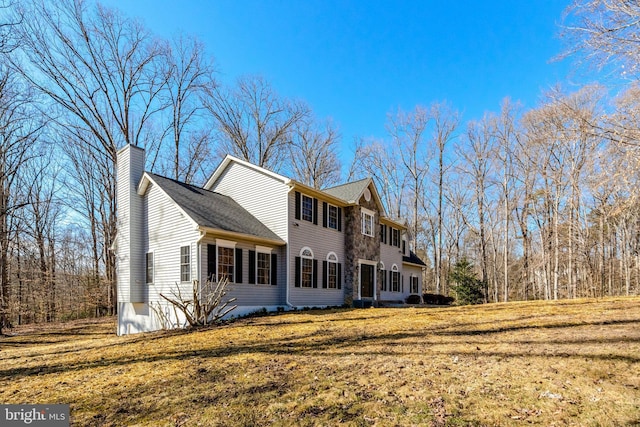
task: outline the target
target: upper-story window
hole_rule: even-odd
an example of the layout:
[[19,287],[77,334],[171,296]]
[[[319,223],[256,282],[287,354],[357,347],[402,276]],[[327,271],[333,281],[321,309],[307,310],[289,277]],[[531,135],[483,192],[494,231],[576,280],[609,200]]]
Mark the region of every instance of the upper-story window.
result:
[[342,208],[330,204],[326,202],[322,202],[322,223],[323,227],[333,229],[338,231],[342,231]]
[[327,223],[328,227],[334,229],[338,230],[338,207],[332,205],[328,205],[328,216]]
[[309,197],[305,195],[302,195],[302,219],[306,221],[312,222],[313,220],[313,198]]
[[387,226],[384,224],[380,224],[380,238],[381,242],[386,244],[387,242]]
[[398,229],[394,228],[392,230],[392,244],[393,246],[400,247],[400,232]]
[[363,208],[361,213],[362,223],[362,234],[373,237],[374,223],[374,212],[370,211]]
[[318,217],[318,200],[314,198],[300,193],[301,192],[295,191],[295,218],[298,220],[302,220],[312,222],[317,225]]

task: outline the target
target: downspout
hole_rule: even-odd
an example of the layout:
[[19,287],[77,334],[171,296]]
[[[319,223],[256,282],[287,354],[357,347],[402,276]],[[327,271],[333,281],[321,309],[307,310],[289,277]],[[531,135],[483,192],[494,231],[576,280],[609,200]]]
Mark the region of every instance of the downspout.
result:
[[197,269],[198,287],[199,285],[198,293],[200,298],[202,297],[201,292],[202,288],[201,273],[201,242],[204,238],[206,236],[206,232],[203,231],[199,229],[200,235],[196,242],[197,248],[197,264],[196,262]]
[[286,305],[292,309],[297,309],[290,301],[290,285],[291,281],[290,264],[290,236],[289,229],[291,225],[290,223],[289,210],[289,196],[294,187],[290,179],[287,183],[289,188],[286,195],[286,204],[285,202],[286,210],[286,239],[285,237],[286,245],[286,263],[285,261],[286,269]]

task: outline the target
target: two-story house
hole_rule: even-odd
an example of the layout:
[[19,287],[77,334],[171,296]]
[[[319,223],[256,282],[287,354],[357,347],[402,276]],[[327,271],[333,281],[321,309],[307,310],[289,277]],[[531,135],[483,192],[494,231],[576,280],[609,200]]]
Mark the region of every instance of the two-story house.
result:
[[202,188],[197,187],[144,171],[145,154],[143,149],[128,145],[118,152],[117,173],[118,232],[114,247],[117,257],[118,335],[160,329],[157,310],[161,310],[175,328],[185,323],[160,295],[169,295],[179,286],[183,294],[190,294],[194,280],[201,282],[225,277],[229,279],[228,298],[235,297],[238,306],[232,314],[238,316],[264,309],[276,311],[307,307],[376,305],[383,301],[403,301],[408,294],[421,294],[423,262],[411,251],[406,226],[387,217],[373,180],[366,179],[322,190],[318,190],[286,177],[228,155]]

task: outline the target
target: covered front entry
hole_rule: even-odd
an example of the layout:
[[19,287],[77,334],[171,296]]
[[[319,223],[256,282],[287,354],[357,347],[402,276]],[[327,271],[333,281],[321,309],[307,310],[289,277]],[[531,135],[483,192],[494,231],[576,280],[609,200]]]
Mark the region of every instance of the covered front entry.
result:
[[374,265],[366,264],[360,264],[360,298],[374,298],[375,270]]

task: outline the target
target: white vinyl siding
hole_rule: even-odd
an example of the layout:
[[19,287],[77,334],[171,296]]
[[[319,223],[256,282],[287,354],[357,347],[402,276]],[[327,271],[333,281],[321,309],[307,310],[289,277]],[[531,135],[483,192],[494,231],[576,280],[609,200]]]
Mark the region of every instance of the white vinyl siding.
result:
[[[194,228],[193,222],[182,213],[166,195],[156,186],[151,183],[144,196],[147,205],[145,222],[148,228],[148,246],[146,250],[153,253],[154,261],[154,286],[149,288],[148,300],[154,304],[158,302],[166,303],[160,294],[169,295],[179,286],[183,294],[191,291],[192,279],[196,277],[197,267],[196,259],[197,249],[196,241],[199,237],[198,233]],[[189,256],[189,267],[183,266],[182,247],[188,248]],[[189,278],[183,281],[188,274]]]
[[147,298],[144,261],[145,253],[145,237],[144,203],[142,198],[136,192],[138,184],[144,172],[144,150],[133,146],[126,146],[118,152],[117,165],[117,185],[118,225],[116,249],[117,287],[118,302],[144,302]]
[[[323,263],[327,258],[328,254],[334,253],[339,263],[342,263],[340,283],[344,283],[344,274],[345,268],[344,263],[345,233],[326,227],[322,227],[322,218],[319,218],[318,225],[305,221],[295,221],[295,190],[289,193],[289,217],[291,221],[289,231],[289,259],[287,263],[290,283],[289,292],[289,301],[292,305],[300,307],[309,306],[336,306],[344,304],[344,285],[340,288],[323,288]],[[296,257],[300,257],[301,251],[304,247],[309,247],[313,253],[313,257],[317,262],[317,269],[316,274],[317,282],[316,287],[295,287],[296,267]],[[324,216],[323,202],[329,202],[320,198],[318,202],[320,217]],[[343,224],[338,228],[345,230]],[[344,214],[341,218],[344,222]]]
[[[285,289],[286,277],[285,261],[286,247],[284,246],[271,248],[271,255],[276,257],[277,261],[277,286],[273,286],[270,281],[269,286],[253,284],[249,284],[249,252],[257,250],[255,243],[242,241],[238,241],[234,248],[242,250],[242,259],[235,262],[242,262],[243,270],[243,279],[242,283],[235,283],[227,288],[227,298],[237,298],[236,304],[240,306],[255,306],[257,310],[269,306],[286,305]],[[216,240],[215,236],[207,235],[201,242],[201,252],[200,257],[202,265],[204,266],[201,270],[202,277],[206,279],[207,271],[208,249],[215,247],[217,252]]]
[[286,241],[288,236],[287,211],[287,204],[289,192],[289,187],[283,182],[267,174],[240,163],[232,162],[213,185],[211,190],[229,196],[282,239]]

